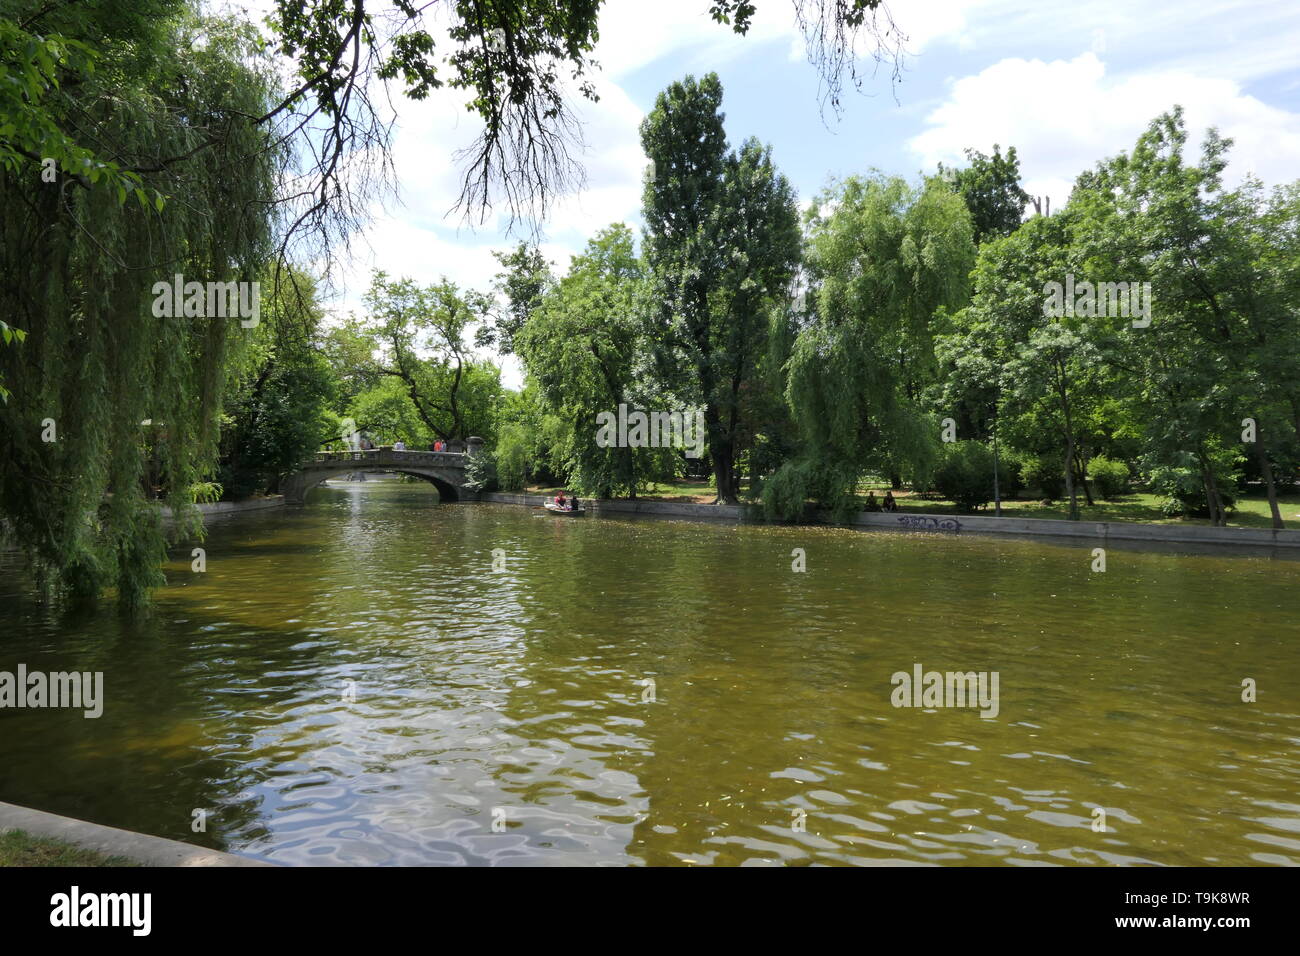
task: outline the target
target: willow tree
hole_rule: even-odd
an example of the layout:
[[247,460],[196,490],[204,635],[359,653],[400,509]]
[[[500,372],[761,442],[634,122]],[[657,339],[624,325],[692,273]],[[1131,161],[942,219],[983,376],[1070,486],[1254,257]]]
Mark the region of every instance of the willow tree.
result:
[[[180,3],[139,1],[119,7],[98,4],[43,22],[76,57],[52,60],[30,33],[8,31],[3,64],[6,76],[34,74],[40,115],[50,126],[7,130],[9,151],[0,165],[0,310],[26,339],[0,351],[0,377],[11,394],[0,410],[0,517],[46,582],[85,596],[115,584],[123,601],[139,602],[159,579],[166,541],[146,476],[150,460],[169,504],[184,513],[192,486],[213,473],[227,352],[243,329],[239,320],[158,314],[154,284],[181,274],[186,282],[253,282],[273,245],[273,221],[266,209],[285,155],[260,129],[228,118],[262,115],[276,98],[275,83],[254,31],[233,21],[199,18]],[[82,130],[82,143],[50,130]],[[206,146],[220,124],[219,141]],[[91,157],[112,155],[111,165]],[[183,163],[159,161],[189,155]]]
[[963,200],[936,176],[915,188],[899,178],[851,178],[821,196],[810,214],[805,265],[811,281],[812,316],[796,338],[787,367],[786,395],[802,439],[801,453],[781,467],[764,486],[764,502],[769,514],[796,516],[810,498],[843,515],[855,506],[857,484],[869,474],[886,474],[896,469],[910,477],[925,473],[934,459],[940,433],[923,406],[923,392],[936,376],[934,345],[936,312],[962,307],[968,298],[968,277],[975,255],[970,216]]

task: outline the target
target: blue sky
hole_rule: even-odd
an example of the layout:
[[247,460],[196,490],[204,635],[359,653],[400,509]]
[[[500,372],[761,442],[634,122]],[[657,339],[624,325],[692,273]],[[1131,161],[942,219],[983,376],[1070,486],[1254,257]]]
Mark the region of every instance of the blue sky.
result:
[[[1211,124],[1237,141],[1230,179],[1251,169],[1269,184],[1300,178],[1300,21],[1291,3],[1192,1],[1176,4],[1146,0],[897,0],[888,6],[908,39],[903,82],[892,85],[887,68],[864,82],[863,95],[846,90],[841,117],[820,109],[817,74],[804,55],[791,0],[762,0],[749,36],[740,39],[708,17],[709,0],[609,0],[602,12],[598,47],[600,103],[579,105],[587,142],[587,189],[558,201],[543,229],[543,250],[561,271],[596,231],[616,220],[638,227],[643,169],[637,126],[662,88],[689,73],[717,72],[723,82],[727,132],[733,144],[753,135],[773,147],[774,160],[807,202],[830,178],[875,169],[914,177],[942,162],[961,163],[963,147],[1017,146],[1027,189],[1060,207],[1076,174],[1131,144],[1152,117],[1180,102],[1195,139]],[[442,92],[419,104],[398,99],[394,155],[402,198],[372,208],[373,220],[340,277],[336,311],[356,309],[372,268],[432,283],[444,274],[463,285],[486,289],[497,266],[489,252],[512,244],[500,218],[470,230],[449,210],[459,190],[461,170],[452,159],[455,149],[473,139],[477,126],[454,93]],[[506,383],[518,387],[519,369],[509,360],[504,367]],[[267,0],[247,0],[255,10]]]

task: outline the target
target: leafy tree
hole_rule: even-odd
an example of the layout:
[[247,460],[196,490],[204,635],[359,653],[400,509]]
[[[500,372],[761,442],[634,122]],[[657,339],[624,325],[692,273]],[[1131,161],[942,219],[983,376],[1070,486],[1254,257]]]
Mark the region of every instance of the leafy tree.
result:
[[970,211],[976,244],[981,244],[989,239],[1009,235],[1019,227],[1025,206],[1030,197],[1021,185],[1019,161],[1014,147],[1010,147],[1004,157],[999,146],[995,144],[992,157],[972,148],[964,150],[970,165],[963,169],[947,169],[940,164],[940,174],[946,178],[966,203]]
[[485,294],[461,289],[445,278],[433,286],[421,287],[411,279],[391,280],[382,271],[375,274],[364,301],[369,311],[368,326],[378,358],[378,371],[402,381],[419,418],[431,434],[446,440],[470,437],[469,425],[483,428],[492,422],[485,408],[499,391],[499,374],[474,358],[465,340],[468,328],[487,314],[491,303]]
[[335,410],[342,415],[365,393],[377,388],[387,381],[376,360],[376,346],[373,336],[363,320],[355,316],[347,316],[339,322],[320,332],[319,345],[322,354],[329,365],[335,385]]
[[1088,477],[1094,481],[1102,497],[1109,500],[1119,497],[1128,489],[1129,470],[1125,463],[1112,460],[1104,456],[1096,456],[1088,461],[1087,470]]
[[708,446],[720,503],[737,501],[739,459],[755,429],[747,413],[746,394],[755,388],[772,309],[785,297],[800,259],[800,240],[794,194],[787,180],[774,169],[769,150],[751,138],[737,152],[728,153],[720,108],[723,89],[715,73],[697,81],[690,76],[661,93],[652,112],[642,124],[642,143],[657,172],[644,189],[645,255],[654,286],[655,320],[661,370],[681,369],[683,374],[664,374],[668,387],[703,402]]
[[649,450],[626,447],[603,447],[597,442],[599,413],[616,411],[620,404],[636,405],[636,360],[645,345],[644,325],[640,317],[643,276],[630,229],[621,223],[603,229],[588,244],[584,253],[574,258],[567,275],[553,289],[514,340],[528,375],[554,411],[568,424],[562,465],[572,484],[585,494],[607,497],[621,493],[635,495]]
[[[139,603],[158,582],[166,542],[157,510],[150,506],[149,471],[157,471],[170,505],[184,516],[175,533],[195,532],[190,489],[213,473],[228,352],[248,331],[237,320],[154,315],[152,285],[178,274],[206,281],[256,281],[271,246],[273,218],[264,204],[284,166],[285,154],[260,128],[236,130],[178,165],[159,160],[192,152],[223,116],[264,113],[274,98],[273,80],[255,30],[232,21],[198,17],[180,4],[137,0],[128,4],[18,4],[13,15],[20,31],[94,48],[94,72],[78,57],[61,65],[7,28],[0,87],[23,72],[23,56],[36,63],[46,85],[28,102],[41,116],[6,106],[0,121],[0,312],[10,325],[27,333],[23,342],[0,350],[0,379],[12,395],[0,409],[0,516],[45,580],[77,595],[92,596],[113,583],[125,604]],[[119,170],[139,175],[144,195],[132,194],[111,174],[41,178],[41,165],[25,155],[34,135],[75,166],[80,148],[111,151]],[[64,132],[65,140],[41,125],[42,118]]]
[[495,449],[499,464],[498,479],[501,487],[507,490],[516,490],[533,481],[552,483],[568,479],[568,450],[573,447],[576,431],[573,424],[548,403],[536,381],[529,378],[521,392],[506,391],[498,405],[498,426]]
[[[946,444],[933,475],[933,489],[965,510],[976,510],[994,499],[994,457],[989,447],[981,441],[967,440]],[[1001,489],[1008,489],[1011,484],[1011,470],[1006,460],[999,462],[998,475]]]
[[503,269],[496,276],[493,288],[504,300],[504,308],[495,309],[492,321],[481,325],[476,334],[476,344],[480,346],[493,346],[502,354],[512,354],[514,337],[540,305],[545,295],[553,286],[555,281],[548,262],[538,249],[521,242],[510,252],[493,251],[493,255]]
[[1294,278],[1295,265],[1283,265],[1273,248],[1296,249],[1284,226],[1264,205],[1256,183],[1226,191],[1221,181],[1231,143],[1209,130],[1198,163],[1185,161],[1186,132],[1180,107],[1155,119],[1130,152],[1109,159],[1079,178],[1071,204],[1079,218],[1078,241],[1094,270],[1151,283],[1153,306],[1150,327],[1122,331],[1122,347],[1110,350],[1111,362],[1128,373],[1129,401],[1137,404],[1149,466],[1182,469],[1189,454],[1199,472],[1208,514],[1214,524],[1226,522],[1223,456],[1228,446],[1240,442],[1243,418],[1256,419],[1256,463],[1263,473],[1276,527],[1282,527],[1270,462],[1285,412],[1296,393]]
[[277,488],[280,477],[293,471],[328,438],[340,435],[327,410],[333,398],[334,382],[328,363],[314,345],[322,313],[314,298],[315,283],[300,275],[293,286],[306,297],[291,292],[288,284],[276,287],[269,283],[258,325],[249,331],[231,365],[231,376],[223,406],[218,477],[225,497],[235,499]]
[[[1047,314],[1044,287],[1077,269],[1083,279],[1083,267],[1071,249],[1072,217],[1067,211],[1052,217],[1035,217],[1010,236],[982,245],[975,271],[972,304],[954,317],[937,350],[950,372],[945,381],[945,397],[959,408],[963,402],[984,414],[997,414],[1000,436],[1015,448],[1035,456],[1053,456],[1059,461],[1072,518],[1078,518],[1078,491],[1090,494],[1084,482],[1085,442],[1092,417],[1107,393],[1108,378],[1098,342],[1104,331],[1090,317]],[[1041,486],[1055,485],[1036,476]]]
[[813,283],[815,311],[796,339],[788,366],[786,393],[801,435],[802,451],[774,474],[765,487],[764,501],[770,513],[796,516],[810,498],[842,515],[856,507],[856,488],[864,476],[898,470],[913,478],[929,473],[938,454],[939,426],[922,399],[937,369],[934,353],[935,316],[942,310],[959,308],[968,300],[968,275],[974,255],[969,214],[961,200],[935,177],[914,188],[899,178],[850,178],[823,195],[809,217],[806,265]]
[[432,441],[432,433],[422,421],[405,383],[398,378],[385,376],[373,387],[357,395],[347,407],[347,416],[353,420],[358,431],[368,436],[378,444],[391,445],[400,440],[413,448],[424,447]]

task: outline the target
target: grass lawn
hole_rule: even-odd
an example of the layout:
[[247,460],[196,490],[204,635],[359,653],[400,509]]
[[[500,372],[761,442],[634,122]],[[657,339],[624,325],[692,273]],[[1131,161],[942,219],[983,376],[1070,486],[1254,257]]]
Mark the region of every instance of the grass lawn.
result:
[[[1098,499],[1090,508],[1083,497],[1079,498],[1081,521],[1131,521],[1170,524],[1210,525],[1207,518],[1168,518],[1161,512],[1159,496],[1143,493],[1132,493],[1110,501]],[[1262,495],[1238,498],[1235,510],[1229,513],[1228,526],[1271,529],[1271,515],[1267,498]],[[1039,501],[1023,499],[1002,501],[1002,514],[1007,517],[1068,519],[1068,502],[1055,501],[1050,505],[1042,505]],[[920,499],[905,490],[894,493],[901,511],[919,513],[955,513],[993,515],[994,509],[991,503],[984,509],[973,512],[960,510],[950,501],[943,499]],[[1293,527],[1300,518],[1300,495],[1279,496],[1279,504],[1284,522]],[[878,501],[882,501],[888,486],[873,487]]]
[[[1081,521],[1129,521],[1168,524],[1209,525],[1208,518],[1168,518],[1160,511],[1159,496],[1145,493],[1132,493],[1110,501],[1098,500],[1090,508],[1083,497],[1079,498]],[[652,484],[638,497],[644,500],[667,500],[710,504],[717,494],[714,482],[710,479]],[[1271,514],[1266,496],[1253,494],[1238,498],[1235,509],[1229,513],[1228,526],[1271,529]],[[901,511],[916,513],[994,515],[993,504],[974,512],[961,509],[947,499],[915,497],[905,489],[895,493]],[[1006,517],[1068,519],[1068,502],[1056,501],[1049,505],[1024,498],[1002,501],[1002,514]],[[1288,527],[1300,527],[1300,495],[1279,495],[1282,516]],[[525,493],[553,496],[560,491],[560,487],[531,486]],[[865,485],[861,492],[864,498],[868,491],[874,491],[878,502],[882,501],[888,485]],[[742,483],[742,501],[748,484]]]
[[136,862],[120,856],[109,857],[56,840],[32,835],[20,830],[10,830],[0,834],[0,867],[131,867],[141,865]]

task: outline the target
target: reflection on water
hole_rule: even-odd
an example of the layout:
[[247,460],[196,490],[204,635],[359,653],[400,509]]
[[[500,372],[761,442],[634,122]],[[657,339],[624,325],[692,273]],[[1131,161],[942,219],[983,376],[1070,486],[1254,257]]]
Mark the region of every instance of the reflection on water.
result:
[[[373,481],[320,488],[306,508],[236,515],[210,529],[206,574],[190,573],[188,549],[179,549],[151,616],[133,621],[108,610],[74,616],[41,608],[10,560],[0,571],[0,669],[104,670],[107,705],[98,721],[64,711],[0,710],[0,799],[293,864],[1099,864],[1297,864],[1300,859],[1300,660],[1295,597],[1300,565],[1266,558],[1110,551],[1106,574],[1090,572],[1092,542],[1064,545],[980,538],[627,519],[562,519],[506,505],[440,505],[428,486]],[[918,664],[927,670],[998,671],[1001,713],[987,721],[970,709],[893,709],[889,676]],[[1259,681],[1258,703],[1241,702],[1242,679]],[[806,549],[807,573],[791,572],[792,548]],[[1094,832],[1094,807],[1105,807],[1107,832]],[[206,810],[207,832],[191,832],[195,810]]]

